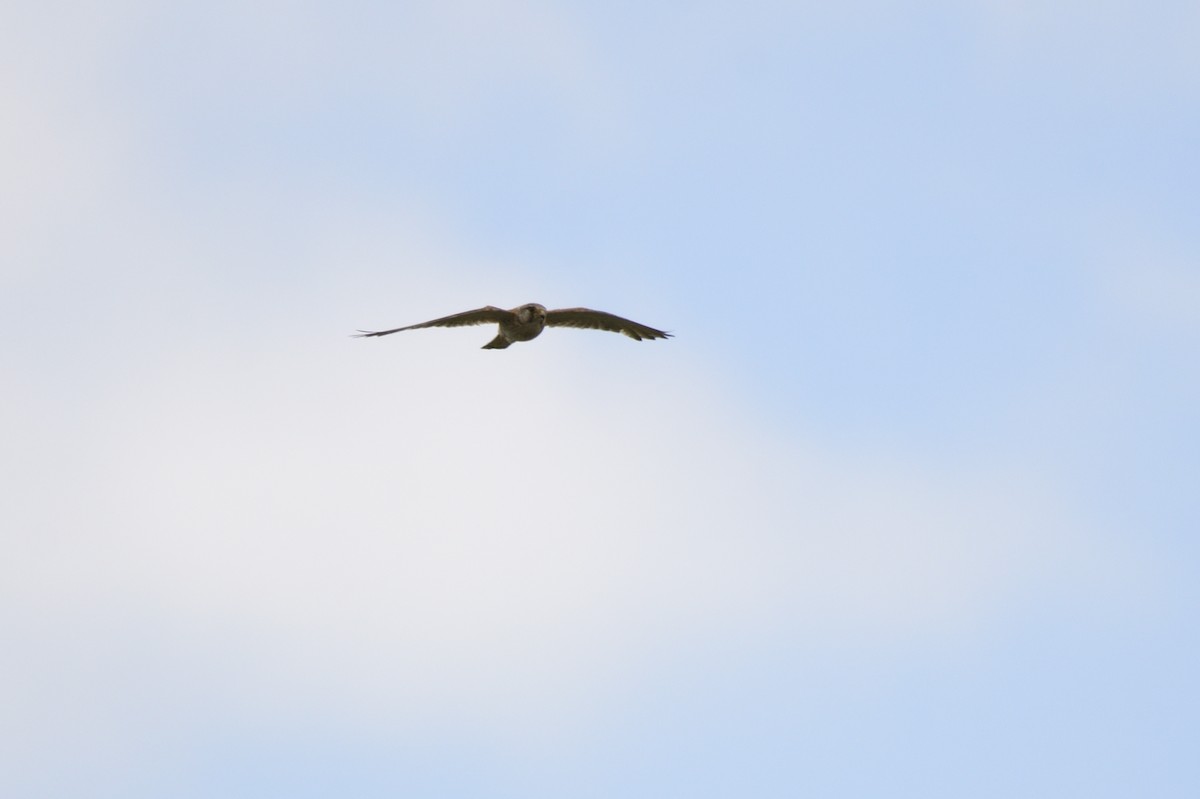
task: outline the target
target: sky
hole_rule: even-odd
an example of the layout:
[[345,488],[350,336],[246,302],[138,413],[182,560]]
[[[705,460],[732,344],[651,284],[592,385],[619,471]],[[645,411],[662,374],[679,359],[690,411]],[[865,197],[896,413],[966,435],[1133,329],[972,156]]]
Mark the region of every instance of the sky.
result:
[[[55,1],[0,6],[0,301],[5,392],[0,392],[0,793],[24,797],[922,797],[1193,797],[1200,791],[1200,370],[1200,7],[1188,2],[907,1],[667,3],[448,0],[442,3]],[[483,306],[528,303],[605,309],[675,333],[665,342],[562,329],[502,351],[483,351],[490,327],[422,330],[370,341],[349,336]]]

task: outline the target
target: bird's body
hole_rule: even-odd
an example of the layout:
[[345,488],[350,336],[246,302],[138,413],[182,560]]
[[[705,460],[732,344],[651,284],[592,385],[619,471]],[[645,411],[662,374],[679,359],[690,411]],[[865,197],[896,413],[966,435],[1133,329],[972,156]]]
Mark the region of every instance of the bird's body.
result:
[[515,342],[529,341],[540,335],[545,327],[571,327],[603,330],[621,333],[636,340],[668,338],[671,334],[604,312],[583,308],[548,310],[538,303],[530,303],[508,310],[489,306],[413,325],[382,331],[361,331],[357,337],[377,337],[408,330],[432,327],[453,327],[492,323],[499,324],[498,335],[482,348],[488,349],[503,349]]

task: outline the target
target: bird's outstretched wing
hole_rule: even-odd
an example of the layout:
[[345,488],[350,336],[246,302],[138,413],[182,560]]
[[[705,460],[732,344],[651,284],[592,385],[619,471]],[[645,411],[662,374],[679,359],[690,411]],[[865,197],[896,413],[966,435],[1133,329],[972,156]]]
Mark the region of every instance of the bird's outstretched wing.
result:
[[636,340],[669,338],[672,334],[608,313],[585,308],[551,309],[546,314],[546,326],[580,328],[601,330],[621,333]]
[[499,323],[514,316],[512,311],[490,306],[455,314],[418,324],[382,331],[361,331],[354,337],[377,337],[407,330],[432,327],[454,327],[492,323]]

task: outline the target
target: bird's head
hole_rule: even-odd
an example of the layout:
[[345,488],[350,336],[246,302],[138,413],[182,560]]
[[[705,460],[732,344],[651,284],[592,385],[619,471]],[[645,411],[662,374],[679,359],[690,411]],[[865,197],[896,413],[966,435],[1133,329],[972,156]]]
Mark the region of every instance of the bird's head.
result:
[[523,324],[527,324],[539,321],[544,322],[546,315],[546,308],[540,304],[530,303],[519,307],[517,312],[518,320]]

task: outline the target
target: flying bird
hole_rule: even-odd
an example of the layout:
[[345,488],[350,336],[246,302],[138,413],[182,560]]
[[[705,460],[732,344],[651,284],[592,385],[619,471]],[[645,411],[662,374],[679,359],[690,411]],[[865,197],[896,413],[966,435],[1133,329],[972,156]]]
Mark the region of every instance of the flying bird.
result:
[[498,335],[482,347],[486,349],[503,349],[515,342],[529,341],[539,336],[545,327],[573,327],[618,332],[636,340],[668,338],[671,334],[609,313],[583,308],[573,308],[549,310],[537,303],[528,303],[509,310],[488,306],[413,325],[382,331],[360,331],[356,337],[377,337],[407,330],[434,327],[454,327],[494,323],[499,325]]

